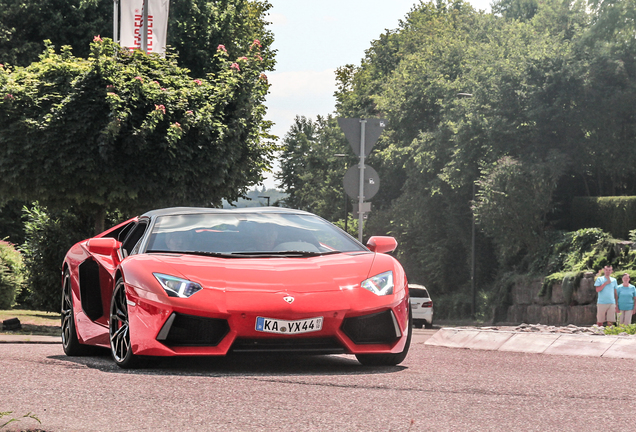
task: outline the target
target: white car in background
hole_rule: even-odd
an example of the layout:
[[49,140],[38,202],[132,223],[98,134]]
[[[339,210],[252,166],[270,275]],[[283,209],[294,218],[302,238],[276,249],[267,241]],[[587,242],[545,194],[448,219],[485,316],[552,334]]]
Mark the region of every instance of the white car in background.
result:
[[419,328],[423,326],[428,329],[432,328],[433,320],[433,303],[427,290],[423,285],[408,283],[409,288],[410,302],[414,327]]

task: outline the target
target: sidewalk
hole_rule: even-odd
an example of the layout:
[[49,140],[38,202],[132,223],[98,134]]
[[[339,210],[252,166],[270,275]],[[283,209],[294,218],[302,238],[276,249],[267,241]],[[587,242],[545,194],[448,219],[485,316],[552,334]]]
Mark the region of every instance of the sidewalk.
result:
[[636,336],[618,336],[585,334],[533,333],[509,331],[450,328],[442,328],[424,342],[425,345],[440,346],[451,348],[459,348],[531,353],[554,355],[592,356],[596,357],[636,359]]

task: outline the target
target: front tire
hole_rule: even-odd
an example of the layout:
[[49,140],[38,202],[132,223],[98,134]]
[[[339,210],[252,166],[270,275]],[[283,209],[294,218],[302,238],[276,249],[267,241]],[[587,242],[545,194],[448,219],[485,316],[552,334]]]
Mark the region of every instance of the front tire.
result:
[[68,269],[64,272],[61,309],[61,333],[63,350],[67,356],[82,356],[89,355],[94,353],[94,347],[87,345],[81,344],[77,335],[73,305],[71,278]]
[[408,323],[406,327],[407,331],[407,339],[403,351],[399,353],[381,354],[356,354],[357,361],[366,366],[394,366],[399,364],[405,359],[410,347],[411,339],[413,330],[411,310],[409,306]]
[[110,309],[109,330],[111,354],[116,364],[122,368],[134,368],[142,366],[141,358],[133,353],[130,341],[130,332],[128,306],[125,286],[122,278],[117,281],[112,297]]

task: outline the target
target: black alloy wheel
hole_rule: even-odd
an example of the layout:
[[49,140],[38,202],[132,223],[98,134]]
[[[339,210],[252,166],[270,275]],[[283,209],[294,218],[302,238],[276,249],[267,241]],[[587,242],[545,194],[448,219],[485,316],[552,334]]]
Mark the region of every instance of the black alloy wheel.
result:
[[64,274],[61,308],[61,333],[63,349],[66,355],[71,356],[80,356],[92,354],[94,352],[93,347],[86,345],[80,343],[77,335],[74,317],[72,291],[71,279],[69,271],[67,269]]
[[119,279],[115,287],[112,298],[110,309],[109,330],[111,353],[114,360],[117,365],[123,368],[133,368],[141,366],[140,357],[133,354],[130,342],[130,332],[128,306],[125,285],[122,279]]

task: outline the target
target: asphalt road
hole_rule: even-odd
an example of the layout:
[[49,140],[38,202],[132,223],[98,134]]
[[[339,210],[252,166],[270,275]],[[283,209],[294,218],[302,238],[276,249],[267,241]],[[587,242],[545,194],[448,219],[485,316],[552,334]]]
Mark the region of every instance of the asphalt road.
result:
[[0,411],[13,411],[15,416],[33,412],[42,422],[26,419],[0,430],[40,429],[47,431],[420,431],[584,431],[609,428],[613,430],[633,430],[636,419],[636,395],[633,360],[564,356],[443,348],[423,345],[428,333],[420,329],[409,355],[402,365],[395,367],[363,367],[351,356],[286,357],[240,356],[216,359],[163,359],[149,369],[128,372],[115,366],[108,355],[94,357],[72,358],[64,356],[60,344],[0,344]]

